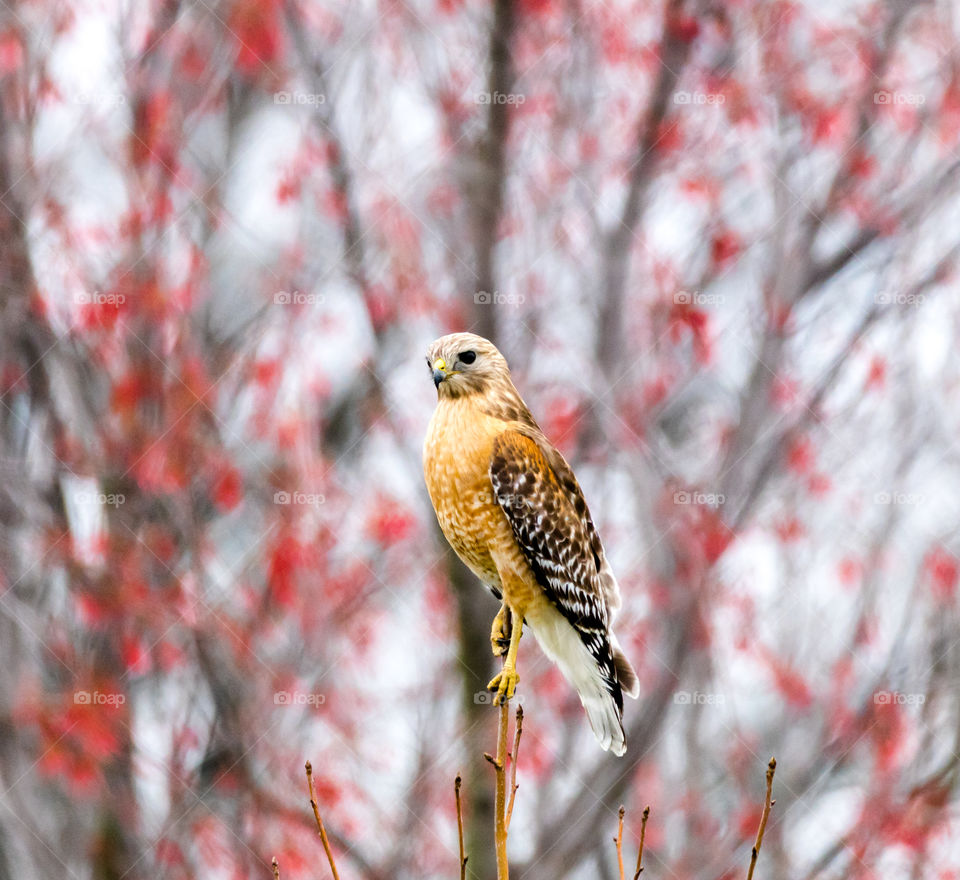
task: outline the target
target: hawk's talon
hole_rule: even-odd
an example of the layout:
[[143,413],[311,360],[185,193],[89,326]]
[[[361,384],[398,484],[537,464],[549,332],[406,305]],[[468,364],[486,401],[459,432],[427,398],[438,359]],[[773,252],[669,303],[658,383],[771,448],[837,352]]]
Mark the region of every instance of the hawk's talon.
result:
[[500,609],[493,621],[490,638],[492,651],[495,657],[499,657],[506,654],[510,643],[511,623],[509,616],[509,611],[502,605]]
[[514,696],[517,684],[520,680],[515,668],[506,664],[498,675],[488,683],[487,689],[491,691],[496,691],[493,701],[494,705],[499,705],[510,700]]

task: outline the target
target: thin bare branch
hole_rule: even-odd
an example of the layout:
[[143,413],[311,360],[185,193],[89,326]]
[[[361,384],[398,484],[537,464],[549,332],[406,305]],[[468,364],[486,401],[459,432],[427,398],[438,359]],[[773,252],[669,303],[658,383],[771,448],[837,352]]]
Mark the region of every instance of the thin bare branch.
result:
[[305,765],[311,807],[312,807],[318,830],[331,870],[334,880],[339,880],[339,876],[332,851],[326,831],[320,815],[317,801],[315,796],[312,773],[312,765],[308,760]]
[[280,875],[278,862],[275,856],[272,860],[272,869],[274,880],[280,880]]
[[623,831],[623,825],[625,812],[625,808],[621,805],[618,812],[618,832],[614,839],[616,847],[618,866],[618,872],[619,880],[625,880],[623,857],[622,851]]
[[771,809],[775,802],[772,798],[772,787],[776,766],[776,760],[773,756],[769,762],[766,774],[766,790],[765,801],[755,843],[752,849],[750,863],[746,880],[752,880],[768,819]]
[[455,794],[457,818],[459,847],[460,869],[460,874],[461,880],[465,880],[466,876],[466,866],[468,859],[465,853],[463,821],[461,799],[461,793],[462,777],[458,772],[455,782]]
[[633,880],[638,880],[644,869],[642,864],[642,860],[644,847],[646,827],[650,812],[650,806],[647,805],[642,814],[640,840],[636,868]]
[[511,822],[515,799],[516,794],[518,787],[516,780],[518,755],[521,735],[522,733],[523,711],[522,706],[518,706],[516,713],[516,722],[514,743],[511,755],[511,770],[509,802],[507,806],[505,824],[508,831]]

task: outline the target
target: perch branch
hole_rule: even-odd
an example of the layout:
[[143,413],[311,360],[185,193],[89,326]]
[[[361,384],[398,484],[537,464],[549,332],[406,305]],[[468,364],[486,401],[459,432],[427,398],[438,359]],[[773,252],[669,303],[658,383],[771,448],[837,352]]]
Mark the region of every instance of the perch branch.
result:
[[775,802],[771,799],[773,782],[776,766],[776,760],[773,756],[769,762],[766,774],[766,790],[765,801],[755,843],[752,849],[750,865],[748,871],[747,880],[752,880],[755,867],[758,857],[770,811]]
[[640,840],[636,868],[633,880],[638,880],[644,869],[642,865],[642,860],[645,838],[646,827],[650,812],[650,807],[648,804],[645,808],[642,814]]
[[[507,855],[507,832],[505,811],[506,807],[506,782],[505,765],[507,750],[507,740],[509,720],[509,703],[505,699],[500,706],[499,729],[498,733],[497,756],[495,761],[491,760],[495,768],[496,778],[495,801],[495,834],[497,865],[497,880],[508,880],[509,870]],[[491,756],[486,755],[489,761]]]
[[511,822],[516,793],[518,788],[516,781],[518,753],[522,731],[523,713],[522,706],[518,706],[516,713],[516,718],[515,735],[513,749],[511,755],[511,768],[510,791],[509,800],[506,811],[505,825],[507,832]]
[[[499,726],[496,758],[485,752],[484,757],[494,767],[496,780],[494,817],[495,823],[495,842],[497,866],[497,880],[508,880],[509,867],[507,857],[507,824],[506,767],[509,718],[508,700],[504,700],[499,707]],[[518,712],[518,720],[523,715]]]
[[465,880],[466,876],[466,866],[468,858],[465,854],[463,822],[461,799],[460,790],[461,792],[462,776],[458,773],[455,782],[455,794],[459,842],[460,876],[461,880]]
[[318,830],[331,870],[334,880],[340,880],[327,834],[320,815],[317,801],[315,796],[312,773],[312,765],[308,760],[305,765],[311,807],[312,807]]
[[625,809],[623,805],[621,805],[618,812],[618,830],[617,835],[614,839],[616,846],[619,876],[620,880],[625,880],[624,868],[622,850],[623,828]]
[[280,880],[279,866],[276,857],[273,857],[272,862],[272,869],[274,880]]

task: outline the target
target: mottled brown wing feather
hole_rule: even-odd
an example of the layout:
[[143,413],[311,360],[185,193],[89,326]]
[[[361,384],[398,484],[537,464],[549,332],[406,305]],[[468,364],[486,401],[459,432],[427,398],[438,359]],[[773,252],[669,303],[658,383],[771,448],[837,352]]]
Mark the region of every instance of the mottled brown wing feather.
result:
[[568,467],[563,462],[565,473],[559,477],[550,461],[551,447],[519,430],[506,430],[495,440],[490,465],[490,475],[495,498],[507,517],[515,537],[545,594],[575,629],[595,660],[618,707],[622,709],[622,697],[609,639],[609,615],[601,581],[602,555],[580,488]]
[[548,461],[560,484],[570,498],[578,515],[581,517],[587,538],[598,569],[600,590],[607,610],[609,627],[621,606],[621,599],[618,584],[607,561],[602,543],[591,516],[581,489],[571,468],[557,449],[537,430],[542,439],[540,442]]

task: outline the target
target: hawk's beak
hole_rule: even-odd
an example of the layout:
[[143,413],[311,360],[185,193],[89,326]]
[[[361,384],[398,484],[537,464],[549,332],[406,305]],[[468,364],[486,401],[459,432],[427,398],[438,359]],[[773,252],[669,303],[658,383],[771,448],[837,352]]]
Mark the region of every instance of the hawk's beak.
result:
[[439,385],[446,377],[445,362],[442,358],[438,358],[432,363],[433,370],[432,374],[435,387],[439,387]]

